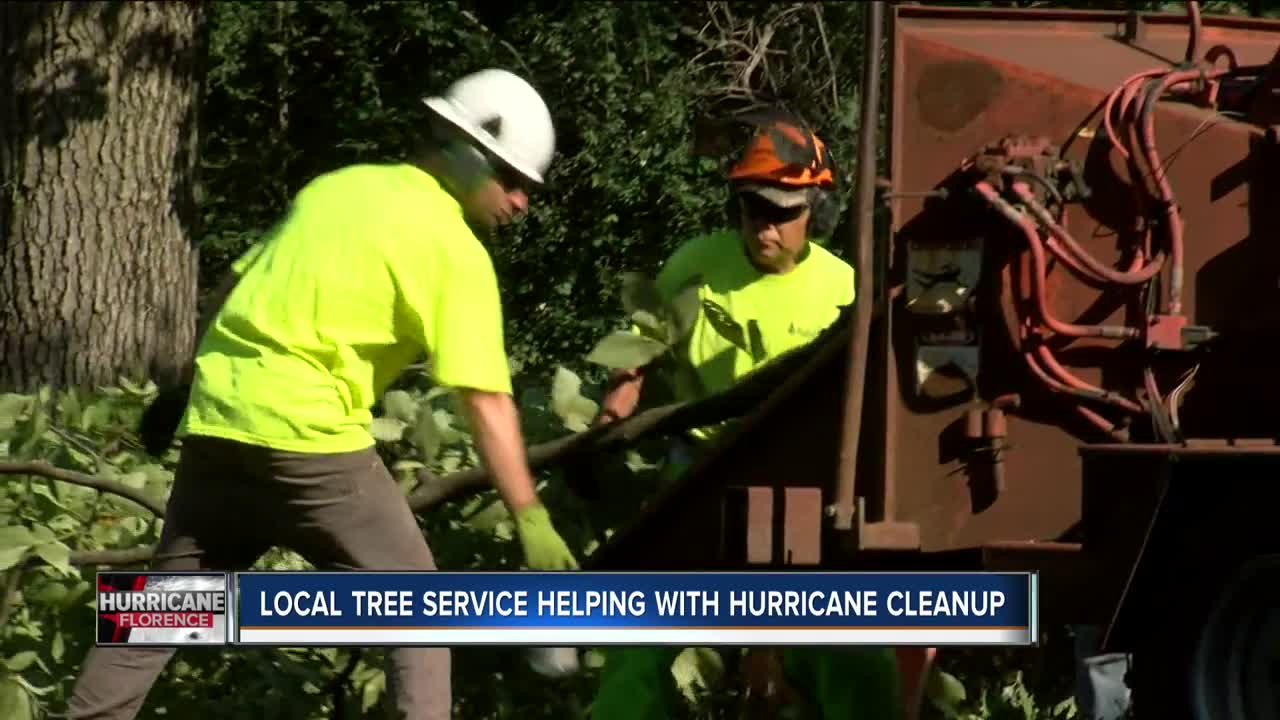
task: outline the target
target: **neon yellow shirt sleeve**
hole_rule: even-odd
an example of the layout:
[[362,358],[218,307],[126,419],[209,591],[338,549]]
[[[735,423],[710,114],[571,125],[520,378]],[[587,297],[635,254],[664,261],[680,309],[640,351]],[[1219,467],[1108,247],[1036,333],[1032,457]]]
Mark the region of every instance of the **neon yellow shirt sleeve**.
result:
[[[387,245],[387,269],[399,291],[396,316],[409,338],[426,351],[432,376],[441,386],[512,394],[510,367],[505,347],[504,322],[497,280],[491,258],[465,220],[461,206],[432,179],[432,192],[414,196],[411,220],[395,230],[398,237],[382,239]],[[430,177],[412,168],[405,169],[417,183]]]
[[[418,288],[405,294],[403,312],[410,322],[415,338],[429,354],[432,376],[442,386],[512,394],[510,371],[506,350],[499,289],[490,256],[459,216],[456,222],[440,223],[438,240],[433,244],[434,262],[429,266],[407,266],[396,268],[397,280],[407,288]],[[425,276],[426,282],[408,276],[414,273]]]
[[231,268],[232,272],[239,276],[243,276],[247,270],[260,255],[265,244],[265,239],[254,243],[237,259],[232,263]]

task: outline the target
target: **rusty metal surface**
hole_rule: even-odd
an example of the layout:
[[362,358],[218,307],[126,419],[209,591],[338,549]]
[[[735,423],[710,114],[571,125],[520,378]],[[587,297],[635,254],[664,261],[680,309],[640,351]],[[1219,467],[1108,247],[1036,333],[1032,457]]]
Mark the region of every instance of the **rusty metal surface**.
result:
[[823,523],[823,501],[821,489],[808,487],[789,487],[784,489],[783,563],[793,566],[813,566],[821,563],[821,543]]
[[[988,258],[981,283],[1000,288],[1004,303],[976,311],[981,328],[979,410],[1000,395],[1019,394],[1022,407],[1005,412],[999,479],[977,477],[975,457],[961,442],[976,422],[971,401],[916,392],[915,340],[922,321],[897,302],[888,320],[891,348],[877,361],[884,366],[882,476],[861,480],[863,490],[880,486],[890,504],[883,516],[918,522],[925,551],[972,547],[1000,539],[1057,539],[1073,530],[1081,518],[1079,443],[1100,439],[1038,387],[1019,360],[1016,340],[997,318],[1008,316],[1015,289],[1002,282],[990,255],[1013,240],[993,230],[991,220],[961,203],[911,195],[934,189],[954,174],[960,161],[1003,137],[1045,136],[1082,168],[1092,196],[1067,208],[1067,225],[1087,251],[1101,259],[1119,258],[1116,235],[1135,221],[1125,168],[1099,137],[1096,111],[1106,96],[1132,74],[1183,58],[1188,29],[1179,16],[1144,18],[1143,47],[1132,47],[1113,37],[1123,31],[1124,13],[993,11],[900,7],[893,12],[890,126],[895,285],[905,283],[906,248],[941,254],[981,244]],[[1184,312],[1189,320],[1227,333],[1275,330],[1280,321],[1276,282],[1280,275],[1280,244],[1272,243],[1279,205],[1270,177],[1265,128],[1202,109],[1162,101],[1154,111],[1156,139],[1186,224]],[[1275,411],[1241,399],[1278,396],[1274,372],[1258,346],[1222,358],[1214,371],[1202,370],[1181,411],[1189,428],[1203,436],[1264,435],[1278,427]],[[1059,362],[1086,382],[1133,397],[1139,365],[1112,340],[1088,338],[1057,348]],[[1092,289],[1056,266],[1047,275],[1047,294],[1055,314],[1068,322],[1122,324],[1134,297]],[[1241,64],[1269,63],[1280,43],[1280,22],[1224,20],[1206,16],[1202,47],[1229,44]],[[979,487],[998,482],[1004,485],[993,501]]]
[[[900,28],[908,23],[911,36],[919,42],[940,44],[966,54],[983,56],[998,64],[1014,65],[1038,74],[1053,84],[1070,84],[1079,89],[1108,92],[1127,76],[1157,66],[1181,63],[1187,42],[1187,23],[1181,13],[1144,14],[1140,21],[1141,40],[1131,44],[1123,41],[1126,13],[1113,11],[1020,11],[909,7],[901,7],[896,13]],[[1280,32],[1279,21],[1205,15],[1202,47],[1224,44],[1231,46],[1241,64],[1268,64],[1276,50],[1275,33]],[[952,86],[941,96],[962,95],[955,84],[981,88],[996,88],[1000,77],[975,65],[953,64],[934,69],[924,90],[935,95],[932,84]],[[981,95],[969,100],[969,113],[982,106]],[[949,123],[961,122],[963,112],[950,117]]]
[[768,487],[749,487],[745,489],[747,497],[746,559],[749,564],[758,565],[771,563],[773,553],[773,489]]
[[[859,176],[853,210],[856,218],[851,257],[856,267],[868,268],[872,265],[878,152],[876,134],[880,112],[880,64],[885,2],[877,0],[863,4],[864,45],[862,81],[862,104],[857,161]],[[852,529],[856,487],[858,449],[860,444],[869,350],[868,345],[872,312],[871,302],[855,302],[852,331],[849,338],[848,371],[844,389],[845,403],[842,416],[842,427],[833,511],[833,526],[840,532]],[[869,299],[872,293],[872,276],[870,272],[856,273],[856,295]]]
[[[976,200],[931,192],[954,175],[960,162],[1006,138],[1025,138],[1008,146],[1030,158],[1041,137],[1079,167],[1090,194],[1067,207],[1066,224],[1085,250],[1109,263],[1135,219],[1125,167],[1099,136],[1096,109],[1127,76],[1158,64],[1151,49],[1182,57],[1187,28],[1178,16],[1143,18],[1142,50],[1108,37],[1123,26],[1123,13],[904,8],[892,10],[888,188],[894,238],[878,262],[890,269],[883,298],[864,298],[889,309],[871,324],[855,494],[859,504],[853,533],[832,530],[851,328],[832,336],[808,366],[782,386],[590,561],[592,567],[711,569],[819,558],[824,567],[970,567],[1043,555],[1053,545],[1011,549],[1003,541],[1078,540],[1087,503],[1093,523],[1133,526],[1150,500],[1143,483],[1101,482],[1082,487],[1079,445],[1100,439],[1059,397],[1046,392],[1021,361],[1012,310],[1026,277],[1001,274],[1027,249]],[[1209,325],[1235,339],[1203,362],[1181,403],[1181,428],[1193,438],[1183,453],[1236,454],[1275,434],[1280,425],[1273,343],[1250,334],[1272,335],[1279,325],[1280,197],[1276,184],[1275,132],[1208,110],[1161,101],[1154,111],[1157,144],[1185,222],[1183,311],[1189,323]],[[1062,366],[1090,384],[1140,399],[1143,385],[1133,351],[1115,352],[1116,339],[1084,338],[1053,347]],[[1055,315],[1070,323],[1123,323],[1135,298],[1090,287],[1053,265],[1044,281]],[[1206,17],[1203,47],[1225,42],[1236,49],[1240,63],[1269,62],[1280,42],[1280,23]],[[972,325],[946,325],[921,310],[960,297],[972,305]],[[949,265],[961,267],[941,296],[936,282],[909,284],[907,267],[943,274]],[[927,368],[918,367],[914,334],[928,338]],[[1171,448],[1120,444],[1114,453],[1160,453]],[[816,533],[797,529],[808,521],[821,525],[820,553],[810,552]],[[1123,549],[1098,566],[1122,575]],[[1179,333],[1168,329],[1156,344],[1177,345]],[[1158,381],[1167,393],[1177,380],[1162,369]],[[876,552],[876,548],[918,548],[926,554]],[[1068,568],[1075,560],[1045,559],[1055,567]],[[964,275],[976,251],[976,279]],[[967,383],[976,387],[976,399],[962,396]]]

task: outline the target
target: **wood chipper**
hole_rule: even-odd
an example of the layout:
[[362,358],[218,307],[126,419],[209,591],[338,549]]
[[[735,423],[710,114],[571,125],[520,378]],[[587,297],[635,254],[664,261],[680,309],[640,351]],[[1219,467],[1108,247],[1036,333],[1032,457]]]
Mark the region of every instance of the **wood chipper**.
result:
[[[1010,570],[1039,572],[1043,621],[1104,627],[1104,650],[1132,655],[1129,677],[1137,716],[1162,720],[1280,718],[1280,610],[1280,532],[1279,384],[1274,367],[1280,296],[1280,22],[1236,16],[1202,16],[1195,2],[1185,14],[956,8],[868,3],[866,79],[851,246],[859,284],[856,302],[828,332],[799,354],[707,455],[591,559],[596,569],[743,569]],[[882,26],[888,58],[882,73]]]

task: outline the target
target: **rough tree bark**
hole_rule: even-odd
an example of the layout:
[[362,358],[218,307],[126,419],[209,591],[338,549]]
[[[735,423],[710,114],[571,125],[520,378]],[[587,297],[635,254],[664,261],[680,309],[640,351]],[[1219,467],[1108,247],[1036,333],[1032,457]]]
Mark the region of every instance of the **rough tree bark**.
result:
[[195,187],[198,143],[197,116],[203,64],[205,13],[202,3],[181,2],[0,2],[0,248],[0,388],[26,391],[39,384],[94,385],[144,373],[162,382],[169,381],[194,350],[197,286]]

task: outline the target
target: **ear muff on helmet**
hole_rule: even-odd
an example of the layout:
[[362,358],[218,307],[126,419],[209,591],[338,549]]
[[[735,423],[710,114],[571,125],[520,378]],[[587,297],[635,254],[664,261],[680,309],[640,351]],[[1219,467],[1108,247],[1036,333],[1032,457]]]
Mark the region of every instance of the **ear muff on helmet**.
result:
[[817,188],[813,188],[810,194],[810,211],[807,234],[810,238],[825,239],[830,237],[838,224],[840,215],[840,208],[838,200],[834,192]]

